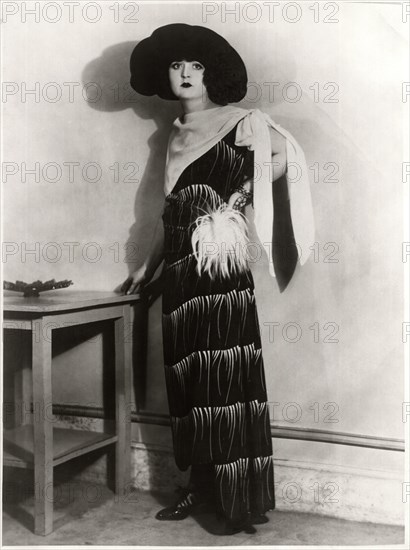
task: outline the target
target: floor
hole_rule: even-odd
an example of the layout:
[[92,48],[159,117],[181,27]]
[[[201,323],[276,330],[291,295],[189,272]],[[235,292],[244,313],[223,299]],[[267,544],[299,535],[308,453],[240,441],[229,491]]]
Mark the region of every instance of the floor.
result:
[[208,510],[198,511],[195,515],[178,522],[162,522],[155,519],[155,513],[161,508],[174,502],[177,494],[165,495],[135,492],[125,499],[119,499],[104,485],[87,482],[71,481],[59,485],[54,492],[54,532],[46,537],[33,535],[33,496],[21,490],[16,491],[16,486],[4,486],[5,501],[3,505],[3,545],[79,545],[180,546],[220,546],[263,545],[267,546],[286,545],[314,545],[327,547],[331,545],[385,545],[404,544],[404,529],[396,526],[352,522],[310,514],[274,511],[268,513],[271,522],[256,526],[257,534],[238,533],[232,536],[223,536],[222,527]]

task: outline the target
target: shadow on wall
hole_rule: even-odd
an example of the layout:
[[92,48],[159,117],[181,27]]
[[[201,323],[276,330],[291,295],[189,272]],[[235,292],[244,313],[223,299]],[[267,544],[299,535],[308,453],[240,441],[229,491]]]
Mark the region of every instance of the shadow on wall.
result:
[[[95,83],[102,92],[97,101],[90,101],[89,106],[95,110],[107,112],[116,112],[128,109],[131,111],[130,116],[135,116],[135,134],[138,135],[138,120],[153,120],[157,129],[148,139],[149,155],[136,194],[134,207],[135,221],[129,230],[129,235],[125,249],[128,253],[125,259],[130,273],[137,267],[132,257],[136,249],[145,251],[146,245],[141,241],[146,231],[146,227],[152,226],[152,221],[163,202],[163,185],[167,143],[171,125],[180,112],[179,103],[175,101],[166,101],[155,97],[145,97],[134,92],[129,83],[130,78],[129,61],[133,49],[138,42],[124,42],[105,49],[100,57],[91,61],[83,70],[82,79],[84,87],[90,83]],[[145,256],[141,255],[140,263]]]
[[[136,144],[138,142],[139,120],[152,120],[157,128],[148,140],[149,153],[135,197],[134,208],[135,221],[130,228],[125,250],[130,251],[125,258],[129,274],[140,266],[148,251],[154,227],[153,223],[160,213],[164,200],[163,186],[167,144],[172,123],[180,112],[179,102],[162,100],[157,97],[145,97],[134,92],[129,83],[130,78],[129,61],[133,49],[138,42],[125,42],[111,46],[103,51],[101,56],[91,61],[85,67],[82,74],[83,86],[93,82],[102,93],[96,102],[89,102],[90,108],[105,112],[114,112],[129,110],[135,121]],[[147,385],[147,351],[146,347],[148,327],[147,307],[135,308],[133,332],[133,371],[135,402],[137,412],[145,408]],[[138,265],[132,257],[134,250],[142,251]],[[142,440],[145,441],[145,425],[141,423],[140,428]],[[119,291],[122,281],[120,281],[115,291]],[[150,467],[150,473],[155,469]]]

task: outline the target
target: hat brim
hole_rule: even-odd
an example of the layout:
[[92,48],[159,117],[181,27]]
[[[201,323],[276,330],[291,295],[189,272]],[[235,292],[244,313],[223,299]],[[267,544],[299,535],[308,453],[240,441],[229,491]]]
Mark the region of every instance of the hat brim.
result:
[[[242,59],[236,51],[222,36],[208,28],[178,23],[164,26],[155,30],[150,37],[144,39],[138,43],[131,54],[130,63],[131,78],[130,83],[133,89],[139,93],[146,96],[157,95],[164,99],[177,99],[170,87],[168,73],[170,62],[184,59],[200,61],[205,67],[205,71],[211,71],[218,80],[234,81],[234,87],[236,91],[234,101],[239,101],[237,92],[238,88],[246,90],[247,76],[246,69]],[[231,102],[229,97],[226,102]]]

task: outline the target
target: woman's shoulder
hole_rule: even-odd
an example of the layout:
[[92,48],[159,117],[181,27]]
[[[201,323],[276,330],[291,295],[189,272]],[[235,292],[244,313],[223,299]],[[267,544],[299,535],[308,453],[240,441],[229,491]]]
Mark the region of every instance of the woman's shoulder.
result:
[[236,143],[237,129],[240,122],[237,122],[235,125],[221,140],[222,141],[226,144],[233,149],[237,150],[241,150],[244,148],[239,146]]
[[[258,109],[241,109],[243,114],[244,118],[251,116],[257,117],[260,123],[266,123],[269,131],[272,151],[272,154],[278,154],[286,152],[286,137],[282,133],[272,126],[273,121],[270,115]],[[241,121],[239,121],[235,126],[233,130],[228,134],[229,138],[228,139],[235,143],[235,137],[237,128]]]
[[272,151],[273,154],[277,154],[286,151],[286,139],[281,133],[271,126],[269,126],[270,137],[271,141]]
[[263,118],[268,126],[272,148],[272,154],[284,153],[286,150],[286,137],[279,131],[275,128],[275,124],[273,120],[270,115],[264,112],[260,111],[256,109],[257,115]]

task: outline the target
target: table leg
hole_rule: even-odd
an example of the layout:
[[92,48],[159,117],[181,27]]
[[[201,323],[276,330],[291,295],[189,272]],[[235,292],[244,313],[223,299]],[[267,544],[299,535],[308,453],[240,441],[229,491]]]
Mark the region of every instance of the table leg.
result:
[[123,317],[115,320],[115,363],[116,393],[115,397],[116,423],[116,432],[118,439],[116,446],[116,493],[121,496],[125,496],[128,488],[130,477],[130,456],[131,434],[130,415],[131,399],[131,378],[130,325],[130,305],[123,306]]
[[39,535],[46,535],[52,532],[53,528],[53,440],[52,407],[51,362],[52,358],[51,333],[46,332],[44,318],[33,320],[32,339],[33,394],[33,418],[34,440],[34,470],[35,492],[35,508],[34,512],[35,526],[35,533]]
[[16,415],[15,416],[15,428],[30,423],[30,408],[32,400],[32,347],[26,339],[20,333],[21,343],[21,348],[19,351],[20,357],[14,376],[14,399]]

